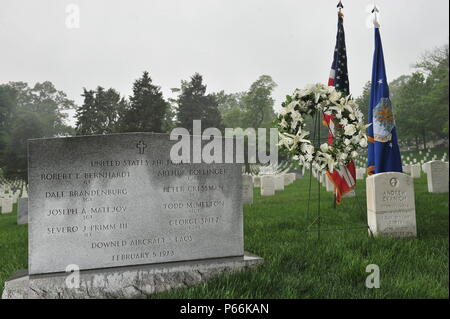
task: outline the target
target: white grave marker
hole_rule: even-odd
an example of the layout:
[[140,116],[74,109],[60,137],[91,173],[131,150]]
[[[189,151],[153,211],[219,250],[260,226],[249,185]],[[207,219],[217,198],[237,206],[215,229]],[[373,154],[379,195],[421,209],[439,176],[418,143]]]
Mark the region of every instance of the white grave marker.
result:
[[367,206],[368,224],[372,233],[376,236],[379,235],[397,237],[416,237],[417,233],[416,226],[414,191],[413,178],[405,174],[396,172],[387,172],[371,175],[366,180]]
[[448,162],[436,161],[431,161],[423,164],[423,169],[425,173],[426,171],[427,176],[428,190],[431,193],[444,193],[448,192],[449,188],[449,166]]

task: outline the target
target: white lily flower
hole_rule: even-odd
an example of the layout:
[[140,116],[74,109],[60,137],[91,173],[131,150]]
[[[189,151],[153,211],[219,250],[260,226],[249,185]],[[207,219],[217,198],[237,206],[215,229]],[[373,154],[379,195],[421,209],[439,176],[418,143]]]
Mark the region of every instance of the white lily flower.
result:
[[317,104],[318,103],[321,96],[320,93],[315,93],[315,104]]
[[356,133],[356,129],[355,125],[351,124],[349,124],[344,127],[344,134],[348,136],[351,136]]
[[293,139],[291,137],[287,136],[286,137],[287,133],[279,133],[279,141],[278,146],[286,146],[284,147],[288,148],[292,145],[293,141]]
[[297,135],[290,134],[288,133],[284,133],[284,135],[291,139],[290,144],[291,142],[290,147],[287,148],[292,151],[292,150],[296,148],[299,143],[302,143],[303,146],[306,143],[310,143],[308,139],[307,141],[305,138],[308,134],[308,132],[299,130],[297,134]]
[[295,129],[300,121],[301,121],[302,117],[302,115],[297,111],[293,111],[291,114],[292,121],[291,124],[291,129]]
[[293,101],[281,109],[280,114],[284,116],[291,113],[295,111],[295,108],[298,104],[298,102],[294,100],[295,101]]
[[320,150],[325,153],[329,150],[329,145],[326,143],[324,143],[320,145]]
[[363,113],[359,110],[358,109],[355,113],[356,116],[358,120],[362,120],[363,118]]
[[333,173],[334,168],[335,164],[335,161],[331,155],[332,154],[325,154],[324,156],[324,160],[329,169],[330,172]]
[[351,139],[353,144],[359,144],[359,143],[361,139],[360,135],[354,135]]
[[335,91],[332,91],[329,97],[329,99],[331,102],[335,102],[339,101],[339,100],[341,97],[341,93],[337,91],[333,90]]
[[343,126],[344,127],[348,124],[348,120],[345,118],[344,118],[340,120],[339,124]]
[[367,147],[367,140],[366,138],[362,138],[359,143],[359,145],[363,148]]
[[353,113],[353,109],[347,104],[344,104],[344,109],[347,110],[351,115]]
[[311,157],[314,152],[314,146],[308,143],[303,143],[301,147],[301,151],[307,155],[311,155]]
[[307,162],[311,162],[313,159],[313,158],[312,154],[309,153],[305,155],[305,159]]

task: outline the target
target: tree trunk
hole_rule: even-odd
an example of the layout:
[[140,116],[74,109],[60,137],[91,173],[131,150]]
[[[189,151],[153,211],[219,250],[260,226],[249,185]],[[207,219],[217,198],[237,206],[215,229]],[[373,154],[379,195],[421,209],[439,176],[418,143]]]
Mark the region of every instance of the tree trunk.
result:
[[415,138],[416,150],[419,150],[419,140],[418,136],[415,136]]
[[250,174],[251,174],[250,166],[250,162],[249,164],[247,158],[245,161],[245,173]]
[[423,148],[425,151],[427,147],[426,142],[426,132],[424,128],[422,132],[423,140]]

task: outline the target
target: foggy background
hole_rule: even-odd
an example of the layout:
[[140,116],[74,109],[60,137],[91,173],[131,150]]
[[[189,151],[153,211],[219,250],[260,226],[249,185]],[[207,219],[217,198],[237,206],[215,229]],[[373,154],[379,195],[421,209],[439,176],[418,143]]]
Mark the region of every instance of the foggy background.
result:
[[[51,0],[3,0],[0,15],[0,84],[12,81],[27,81],[30,85],[47,80],[52,81],[57,89],[65,91],[78,105],[82,104],[82,88],[94,89],[97,85],[114,88],[128,96],[131,92],[131,85],[145,70],[149,71],[154,83],[162,88],[165,97],[172,97],[171,88],[179,87],[181,79],[188,79],[196,72],[202,73],[209,92],[224,90],[228,93],[244,91],[262,74],[269,74],[278,85],[273,94],[276,99],[275,109],[278,110],[285,95],[310,83],[327,82],[335,43],[337,18],[336,11],[337,0],[306,1],[292,0],[150,0],[85,0],[73,1]],[[380,10],[380,20],[388,80],[411,72],[411,67],[425,50],[448,43],[448,0],[419,1],[415,0],[375,1]],[[358,96],[371,76],[373,45],[373,29],[368,27],[373,1],[344,0],[344,18],[351,94]],[[71,29],[66,26],[66,8],[70,3],[80,7],[80,28]]]

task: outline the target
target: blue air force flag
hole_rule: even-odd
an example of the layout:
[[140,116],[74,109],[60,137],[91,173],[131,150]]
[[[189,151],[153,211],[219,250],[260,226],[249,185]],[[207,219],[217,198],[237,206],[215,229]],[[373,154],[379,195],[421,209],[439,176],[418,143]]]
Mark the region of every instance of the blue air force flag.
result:
[[389,89],[387,80],[381,38],[378,24],[375,28],[375,49],[373,61],[370,104],[368,117],[368,121],[370,125],[368,129],[368,158],[367,169],[368,175],[384,172],[402,172],[402,166],[395,125],[395,121],[392,110],[392,105],[389,96]]

